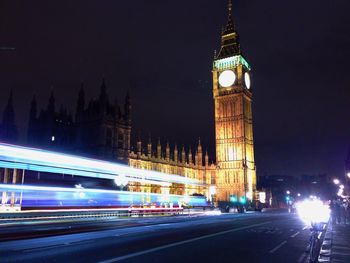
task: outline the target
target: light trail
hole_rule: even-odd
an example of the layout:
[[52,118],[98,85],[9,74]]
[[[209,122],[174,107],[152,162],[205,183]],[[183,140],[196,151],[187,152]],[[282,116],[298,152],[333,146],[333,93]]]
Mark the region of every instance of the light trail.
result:
[[7,168],[13,168],[36,171],[43,172],[69,174],[88,177],[110,179],[115,179],[119,176],[125,176],[129,181],[134,182],[156,184],[165,186],[170,183],[175,183],[191,185],[204,185],[198,180],[189,178],[182,176],[135,168],[130,167],[126,165],[71,155],[59,153],[38,149],[0,143],[0,167]]

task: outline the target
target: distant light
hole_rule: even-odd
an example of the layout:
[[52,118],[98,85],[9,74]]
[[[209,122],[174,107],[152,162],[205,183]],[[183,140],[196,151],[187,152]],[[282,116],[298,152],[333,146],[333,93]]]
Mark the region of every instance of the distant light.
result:
[[290,201],[290,197],[288,196],[286,196],[286,201]]
[[340,185],[339,187],[340,189],[344,189],[344,185]]
[[246,202],[246,197],[245,196],[241,196],[240,199],[240,203],[245,204]]
[[350,179],[350,172],[348,172],[347,175]]
[[333,182],[334,184],[338,185],[340,183],[339,179],[334,179]]
[[55,136],[52,136],[51,139],[52,142],[55,141]]
[[340,188],[338,191],[337,195],[340,196],[342,195],[344,190]]
[[230,198],[230,202],[234,203],[237,202],[237,196],[235,195],[231,195]]
[[286,192],[289,196],[290,192],[288,189]]
[[259,192],[259,201],[262,203],[266,203],[266,192]]
[[211,185],[209,188],[209,194],[211,195],[215,195],[216,193],[216,186],[215,185]]
[[296,195],[299,197],[302,195],[299,193]]

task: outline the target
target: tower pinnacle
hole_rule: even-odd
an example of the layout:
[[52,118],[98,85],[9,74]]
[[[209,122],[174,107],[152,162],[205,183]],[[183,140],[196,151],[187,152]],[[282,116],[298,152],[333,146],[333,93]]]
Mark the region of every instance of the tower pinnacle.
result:
[[232,1],[230,0],[228,2],[228,17],[226,26],[224,27],[222,31],[221,42],[221,48],[216,58],[216,59],[220,59],[232,56],[239,55],[240,55],[241,51],[240,50],[239,38],[235,28],[232,16]]

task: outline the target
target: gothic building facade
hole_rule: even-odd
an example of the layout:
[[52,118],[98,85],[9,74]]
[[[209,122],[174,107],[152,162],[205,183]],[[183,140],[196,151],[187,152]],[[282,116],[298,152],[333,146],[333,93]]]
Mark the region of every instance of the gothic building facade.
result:
[[[155,146],[150,139],[145,145],[141,140],[137,141],[135,149],[131,151],[131,105],[129,93],[126,97],[121,108],[116,100],[110,101],[104,80],[101,85],[99,97],[86,103],[83,85],[78,95],[75,117],[62,106],[57,111],[53,92],[52,92],[46,108],[39,111],[34,97],[30,107],[27,137],[28,144],[32,146],[82,155],[108,160],[117,160],[128,164],[133,167],[169,173],[196,179],[202,182],[202,186],[180,185],[161,186],[145,184],[130,183],[129,190],[134,191],[166,193],[186,195],[203,194],[210,200],[221,201],[228,201],[234,196],[237,201],[255,200],[256,182],[256,170],[254,158],[252,107],[251,67],[242,55],[239,41],[239,37],[234,25],[231,12],[231,3],[229,3],[229,11],[227,23],[222,32],[220,51],[214,56],[212,72],[215,121],[216,163],[209,163],[208,153],[204,153],[200,140],[194,152],[188,147],[179,149],[176,144],[171,147],[168,142],[164,148],[159,139]],[[2,126],[6,137],[13,140],[16,136],[12,103],[11,95],[4,114]]]
[[[238,36],[232,18],[232,5],[229,1],[228,12],[228,21],[222,32],[220,50],[214,57],[212,73],[213,79],[213,92],[215,113],[216,155],[216,164],[209,164],[207,152],[203,157],[202,147],[199,143],[194,155],[190,148],[187,155],[183,147],[180,155],[176,145],[175,145],[171,154],[169,144],[167,144],[163,156],[160,142],[158,142],[156,154],[152,154],[152,143],[148,142],[146,152],[142,152],[141,141],[137,141],[137,151],[130,153],[129,164],[134,167],[160,171],[173,174],[177,174],[197,179],[208,187],[202,188],[192,188],[188,186],[170,188],[170,193],[187,194],[201,193],[211,200],[215,192],[215,201],[228,201],[234,199],[243,202],[256,200],[256,168],[254,158],[252,107],[252,90],[250,77],[251,67],[242,55]],[[140,186],[138,191],[160,191],[149,186]]]
[[123,111],[118,104],[116,100],[110,103],[107,91],[105,81],[103,80],[100,90],[99,98],[90,100],[86,105],[85,100],[85,94],[83,84],[81,87],[78,95],[75,119],[62,105],[57,112],[53,92],[51,93],[47,107],[38,114],[35,96],[32,101],[30,110],[27,137],[27,143],[32,146],[48,149],[55,150],[109,160],[118,160],[127,163],[130,150],[131,116],[131,106],[129,94],[126,96]]

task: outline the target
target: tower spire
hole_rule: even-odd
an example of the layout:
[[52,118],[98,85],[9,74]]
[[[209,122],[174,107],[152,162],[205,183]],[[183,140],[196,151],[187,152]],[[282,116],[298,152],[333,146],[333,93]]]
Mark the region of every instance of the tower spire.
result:
[[230,0],[228,2],[228,17],[226,26],[224,27],[222,31],[221,42],[221,48],[218,54],[217,59],[220,59],[241,54],[240,48],[239,39],[237,32],[236,32],[232,16],[232,1]]
[[228,2],[228,6],[229,18],[231,16],[232,12],[232,0],[229,0]]

